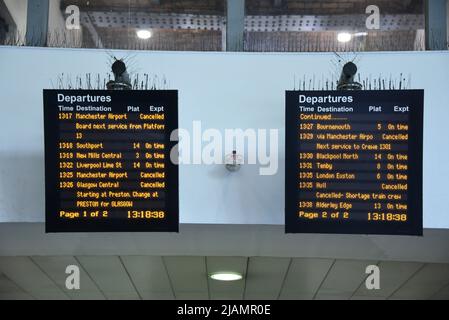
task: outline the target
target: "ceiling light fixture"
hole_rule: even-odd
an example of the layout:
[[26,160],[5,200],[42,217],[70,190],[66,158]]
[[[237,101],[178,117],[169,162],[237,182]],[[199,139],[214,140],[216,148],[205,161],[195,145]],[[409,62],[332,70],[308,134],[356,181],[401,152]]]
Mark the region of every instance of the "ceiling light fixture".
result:
[[355,37],[367,36],[369,34],[366,32],[357,32],[359,33],[355,33],[354,36]]
[[244,277],[240,274],[235,272],[215,272],[217,273],[212,273],[210,276],[211,279],[219,281],[235,281],[240,280]]
[[337,38],[338,42],[345,43],[349,42],[352,38],[352,35],[350,33],[344,32],[340,32],[339,34],[338,32]]
[[137,30],[136,35],[137,33],[137,37],[141,39],[146,40],[152,37],[152,32],[150,30],[140,29],[141,30]]

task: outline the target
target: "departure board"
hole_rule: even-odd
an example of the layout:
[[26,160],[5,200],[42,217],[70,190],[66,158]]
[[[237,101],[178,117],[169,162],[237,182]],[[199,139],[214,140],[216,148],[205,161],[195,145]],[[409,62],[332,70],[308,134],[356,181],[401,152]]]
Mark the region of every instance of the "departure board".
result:
[[387,90],[383,91],[286,91],[286,142],[285,209],[286,233],[388,234],[393,235],[422,235],[422,146],[423,124],[423,98],[424,94],[422,90]]
[[170,152],[177,142],[170,139],[173,130],[178,129],[178,94],[176,90],[131,91],[88,90],[44,90],[45,171],[46,197],[46,232],[178,232],[179,211],[177,154]]

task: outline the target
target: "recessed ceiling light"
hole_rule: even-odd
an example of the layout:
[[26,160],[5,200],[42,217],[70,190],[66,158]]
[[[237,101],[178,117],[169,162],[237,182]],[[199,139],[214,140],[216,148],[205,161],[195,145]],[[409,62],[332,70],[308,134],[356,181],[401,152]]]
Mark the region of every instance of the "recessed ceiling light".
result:
[[152,37],[152,32],[149,30],[141,29],[136,31],[138,38],[145,40],[146,40]]
[[217,273],[212,273],[210,276],[211,279],[221,281],[235,281],[240,280],[244,277],[240,274],[235,272],[215,272]]
[[344,43],[348,42],[352,39],[352,35],[350,33],[344,32],[340,32],[339,34],[338,32],[337,39],[338,41]]

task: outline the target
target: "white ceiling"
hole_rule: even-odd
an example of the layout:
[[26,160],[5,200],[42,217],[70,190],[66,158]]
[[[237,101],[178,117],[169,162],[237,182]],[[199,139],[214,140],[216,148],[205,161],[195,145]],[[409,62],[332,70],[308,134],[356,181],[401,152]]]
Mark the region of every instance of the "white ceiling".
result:
[[419,262],[426,263],[449,263],[449,229],[424,229],[423,237],[400,236],[353,235],[329,234],[284,234],[284,226],[262,225],[240,225],[180,224],[180,233],[72,233],[46,234],[44,223],[0,223],[0,256],[91,256],[104,255],[127,256],[223,256],[305,258],[322,258],[355,260]]
[[[374,236],[358,235],[284,234],[283,226],[202,225],[181,225],[180,234],[164,233],[81,233],[45,234],[43,223],[0,223],[0,299],[245,299],[249,300],[270,299],[449,299],[449,230],[424,229],[424,237]],[[65,288],[65,270],[68,265],[78,265],[81,271],[81,290],[71,292]],[[380,290],[368,290],[365,286],[365,267],[374,263],[380,267]],[[209,279],[207,275],[217,271],[235,271],[244,274],[244,280],[230,283],[223,283]]]
[[[0,299],[449,299],[449,264],[438,264],[380,261],[306,258],[240,257],[172,256],[56,256],[36,257],[24,256],[20,257],[0,257]],[[65,267],[72,264],[80,266],[81,274],[81,289],[72,291],[65,289]],[[371,264],[377,264],[380,268],[380,290],[367,290],[364,284],[366,279],[365,268]],[[219,282],[209,279],[207,275],[215,271],[238,271],[245,276],[243,280],[234,282]]]

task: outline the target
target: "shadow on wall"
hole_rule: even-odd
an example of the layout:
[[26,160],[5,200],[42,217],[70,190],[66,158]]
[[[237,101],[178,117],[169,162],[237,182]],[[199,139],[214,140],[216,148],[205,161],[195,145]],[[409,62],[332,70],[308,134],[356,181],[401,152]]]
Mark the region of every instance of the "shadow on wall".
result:
[[0,156],[0,222],[44,222],[45,202],[44,198],[45,194],[44,163],[43,154],[20,154],[12,155],[1,153]]

